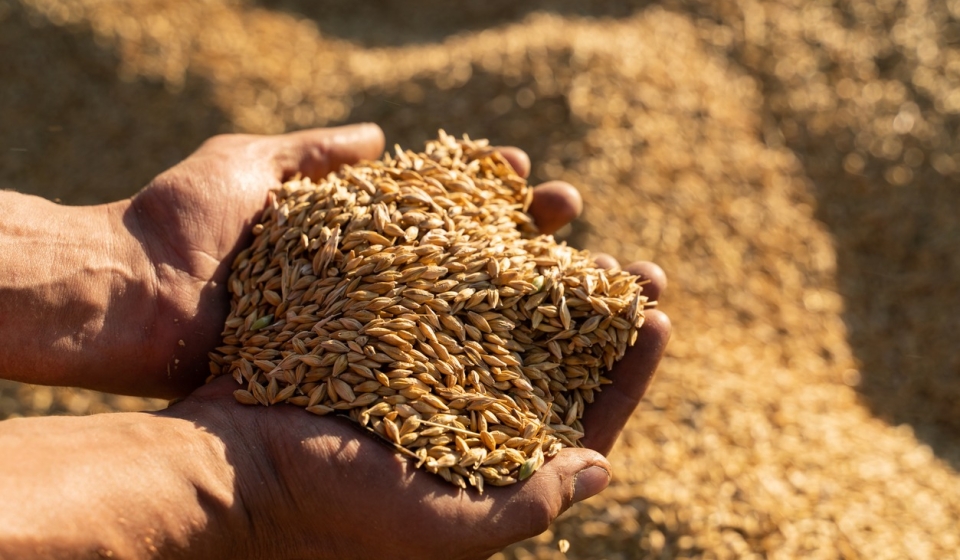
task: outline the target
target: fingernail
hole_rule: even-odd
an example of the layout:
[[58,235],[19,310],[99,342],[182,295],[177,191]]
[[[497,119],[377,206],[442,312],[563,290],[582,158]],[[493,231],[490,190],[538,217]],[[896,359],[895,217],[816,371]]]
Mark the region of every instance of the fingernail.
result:
[[598,466],[592,466],[576,474],[573,501],[574,503],[582,501],[599,493],[608,486],[610,479],[608,471]]

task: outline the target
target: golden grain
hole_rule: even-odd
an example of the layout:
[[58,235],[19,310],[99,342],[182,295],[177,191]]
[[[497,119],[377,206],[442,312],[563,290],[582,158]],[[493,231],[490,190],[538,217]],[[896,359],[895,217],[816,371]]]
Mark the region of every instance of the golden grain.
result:
[[[236,258],[230,284],[234,300],[223,333],[224,344],[210,359],[216,374],[229,374],[248,389],[235,393],[241,404],[293,403],[315,414],[344,413],[411,454],[428,449],[423,466],[455,484],[479,486],[481,478],[499,486],[527,478],[564,445],[579,445],[582,402],[590,402],[614,360],[622,356],[643,319],[644,298],[639,280],[618,269],[600,270],[587,254],[538,234],[526,212],[533,191],[485,141],[456,140],[442,132],[421,154],[400,150],[381,161],[345,168],[317,183],[302,177],[284,184],[264,213],[253,244]],[[553,418],[565,426],[562,432],[548,422]]]

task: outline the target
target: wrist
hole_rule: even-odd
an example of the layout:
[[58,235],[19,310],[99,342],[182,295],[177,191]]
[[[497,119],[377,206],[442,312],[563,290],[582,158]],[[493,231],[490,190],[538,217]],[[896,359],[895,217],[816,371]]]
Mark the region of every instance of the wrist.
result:
[[[148,353],[141,368],[146,374],[140,380],[139,388],[148,394],[168,398],[184,396],[196,389],[210,375],[208,351],[222,344],[222,333],[231,302],[225,285],[231,262],[214,253],[203,250],[203,235],[189,232],[183,222],[196,218],[187,198],[168,193],[165,197],[150,196],[156,189],[165,190],[161,180],[133,198],[122,202],[122,219],[118,223],[118,238],[127,245],[135,247],[135,259],[141,271],[141,278],[149,279],[151,290],[149,306],[153,313],[152,320],[144,328],[150,329],[150,344],[144,350]],[[207,228],[206,224],[192,224],[193,227]],[[180,200],[175,203],[163,204],[168,200]]]
[[0,209],[8,218],[0,226],[0,254],[5,255],[0,264],[0,332],[6,343],[0,351],[0,377],[35,383],[81,386],[116,390],[108,383],[116,372],[130,366],[124,361],[135,355],[148,336],[142,330],[128,327],[132,323],[149,323],[151,310],[142,303],[149,300],[151,288],[144,280],[134,249],[117,235],[116,225],[123,210],[116,205],[67,207],[36,197],[14,193],[0,193]]
[[[184,278],[155,263],[155,249],[142,229],[140,217],[131,200],[88,207],[65,207],[37,197],[10,192],[0,192],[0,212],[9,217],[0,226],[0,332],[6,343],[0,350],[0,378],[32,383],[82,387],[117,393],[166,398],[182,396],[200,384],[208,373],[206,352],[218,343],[227,305],[223,291],[203,285],[195,278]],[[219,309],[223,317],[203,307]]]
[[0,459],[0,557],[51,558],[109,556],[127,558],[231,558],[240,556],[245,528],[241,517],[230,512],[241,508],[236,499],[233,471],[225,458],[225,447],[214,424],[204,425],[205,419],[189,420],[171,415],[141,414],[99,415],[79,418],[59,417],[7,421],[0,424],[0,448],[8,459]]

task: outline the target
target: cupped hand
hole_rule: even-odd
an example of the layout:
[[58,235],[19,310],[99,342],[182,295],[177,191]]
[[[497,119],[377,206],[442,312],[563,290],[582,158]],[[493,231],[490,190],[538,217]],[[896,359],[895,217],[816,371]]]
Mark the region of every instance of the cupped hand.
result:
[[232,258],[251,241],[250,229],[267,205],[269,192],[297,174],[318,178],[346,164],[379,157],[384,145],[383,133],[376,125],[366,124],[311,130],[275,136],[227,135],[211,138],[185,160],[158,176],[127,203],[123,216],[124,233],[142,248],[146,272],[152,279],[152,298],[142,304],[154,308],[154,323],[144,326],[144,346],[139,362],[128,368],[137,374],[107,381],[105,389],[122,393],[162,397],[183,396],[202,383],[209,373],[207,353],[218,345],[229,307],[229,295],[226,286]]
[[[217,418],[210,429],[227,433],[227,457],[233,467],[243,510],[234,530],[245,535],[251,557],[482,559],[511,543],[539,534],[568,507],[603,490],[610,481],[611,467],[606,457],[648,386],[669,339],[670,323],[665,313],[649,308],[637,341],[610,374],[614,384],[606,386],[584,413],[585,449],[565,448],[526,481],[507,487],[486,487],[483,494],[454,487],[436,475],[414,468],[414,463],[343,417],[315,417],[294,406],[244,407],[233,402],[234,382],[225,376],[202,388],[185,401],[170,408],[171,412],[202,407]],[[537,187],[531,211],[542,231],[550,233],[575,217],[582,206],[576,190],[568,184],[556,182]],[[640,262],[625,267],[648,281],[643,290],[651,300],[658,300],[667,284],[663,271],[654,264]],[[522,176],[530,170],[524,153],[511,149],[500,150]],[[610,256],[600,255],[597,263],[604,267],[618,266]]]
[[[228,526],[233,534],[240,535],[250,557],[358,559],[373,558],[482,559],[510,544],[541,533],[572,504],[601,492],[609,483],[612,471],[606,456],[650,382],[669,335],[669,320],[660,311],[649,311],[637,343],[612,372],[613,380],[585,410],[585,449],[566,448],[547,462],[530,479],[507,487],[487,486],[481,495],[475,489],[459,490],[436,475],[417,469],[410,460],[345,418],[314,416],[295,406],[242,406],[233,401],[234,381],[223,376],[170,409],[171,414],[201,406],[218,419],[206,428],[223,436],[243,514]],[[663,289],[653,271],[649,292]]]

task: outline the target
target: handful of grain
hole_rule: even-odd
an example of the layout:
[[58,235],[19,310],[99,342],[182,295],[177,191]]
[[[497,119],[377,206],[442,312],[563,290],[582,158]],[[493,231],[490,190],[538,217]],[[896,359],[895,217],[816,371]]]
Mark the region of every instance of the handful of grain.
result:
[[588,253],[556,243],[551,236],[538,235],[527,211],[533,190],[486,141],[457,140],[441,131],[439,139],[428,143],[424,153],[396,151],[396,156],[343,169],[318,183],[302,178],[285,183],[254,228],[255,241],[235,259],[229,285],[233,299],[221,346],[211,356],[212,375],[230,374],[244,387],[234,393],[240,403],[270,405],[287,401],[317,415],[341,412],[381,436],[428,470],[459,486],[508,485],[529,476],[564,446],[578,446],[583,434],[581,413],[607,379],[603,375],[636,339],[647,301],[637,278],[618,269],[598,270]]

